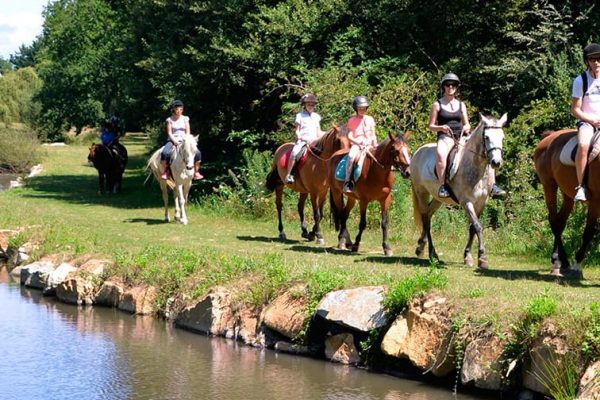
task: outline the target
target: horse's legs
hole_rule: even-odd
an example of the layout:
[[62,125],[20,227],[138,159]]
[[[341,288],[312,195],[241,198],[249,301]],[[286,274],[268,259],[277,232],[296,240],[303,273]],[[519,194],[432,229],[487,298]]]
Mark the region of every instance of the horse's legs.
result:
[[324,241],[322,235],[320,231],[320,221],[322,217],[322,212],[324,197],[316,194],[311,193],[311,203],[313,211],[314,225],[312,231],[308,235],[309,242],[316,238],[317,245],[323,245]]
[[573,199],[563,194],[562,199],[562,204],[560,209],[557,213],[557,193],[558,187],[555,182],[544,182],[544,196],[548,212],[548,218],[554,237],[553,249],[551,258],[552,266],[552,274],[557,275],[561,274],[560,270],[569,270],[569,261],[562,240],[562,234],[565,228],[568,217],[573,209],[574,203]]
[[469,227],[469,237],[466,245],[464,251],[464,264],[470,267],[474,266],[473,265],[473,258],[471,253],[471,249],[474,238],[476,233],[474,224],[470,224]]
[[187,201],[187,197],[189,192],[190,185],[187,181],[180,185],[179,196],[180,217],[180,221],[183,225],[187,225],[188,221],[186,212],[185,207]]
[[[473,231],[477,235],[479,247],[478,248],[478,267],[484,269],[488,269],[488,263],[483,240],[482,230],[482,226],[480,222],[478,217],[478,213],[476,212],[472,202],[468,201],[463,207],[467,213],[471,223],[470,232]],[[470,253],[470,245],[468,248]],[[465,248],[465,252],[468,250]],[[471,233],[470,238],[471,240]]]
[[585,254],[587,248],[597,230],[598,218],[598,213],[593,204],[588,205],[588,212],[586,226],[585,225],[581,246],[577,252],[575,258],[575,263],[573,266],[573,270],[572,274],[579,279],[583,279],[583,275],[581,269],[581,264]]
[[98,190],[97,192],[99,195],[103,193],[105,182],[105,177],[104,173],[99,171],[99,179]]
[[285,236],[282,220],[282,204],[283,185],[278,185],[275,189],[275,194],[276,196],[275,201],[278,217],[278,230],[279,234],[278,236],[280,240],[285,240],[286,238],[286,234]]
[[160,183],[161,192],[165,211],[164,214],[164,221],[166,222],[170,222],[170,218],[168,204],[169,195],[167,185],[165,181],[161,180]]
[[348,246],[352,246],[352,242],[350,238],[349,233],[347,229],[347,221],[351,210],[355,204],[356,200],[352,198],[347,198],[346,204],[344,207],[343,200],[343,195],[341,191],[338,193],[334,193],[334,197],[337,197],[336,202],[336,206],[339,212],[339,216],[340,228],[338,238],[338,249],[345,250]]
[[390,247],[388,241],[388,230],[387,226],[388,218],[388,212],[391,201],[391,197],[389,194],[386,199],[380,202],[381,210],[381,217],[382,241],[383,251],[386,256],[392,256],[393,252]]
[[357,235],[355,239],[354,245],[352,247],[352,251],[356,253],[359,249],[360,243],[364,229],[366,228],[366,213],[367,209],[368,201],[361,201],[359,202],[360,208],[360,215],[359,230]]
[[305,205],[308,194],[306,193],[300,193],[297,208],[300,219],[301,225],[301,232],[302,230],[301,236],[306,239],[309,239],[309,235],[305,219],[304,212]]

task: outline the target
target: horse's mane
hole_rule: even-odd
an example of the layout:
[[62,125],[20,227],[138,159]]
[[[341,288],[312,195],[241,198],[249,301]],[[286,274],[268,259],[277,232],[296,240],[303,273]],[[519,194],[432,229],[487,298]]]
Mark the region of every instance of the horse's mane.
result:
[[324,134],[318,139],[310,145],[310,147],[311,151],[317,155],[320,155],[323,151],[323,147],[325,144],[328,139],[329,141],[329,136],[333,134],[337,134],[338,128],[335,126],[328,131]]
[[559,135],[565,133],[576,132],[576,129],[570,128],[563,128],[565,129],[557,130],[546,130],[542,132],[540,136],[541,136],[542,139],[552,134],[556,134]]

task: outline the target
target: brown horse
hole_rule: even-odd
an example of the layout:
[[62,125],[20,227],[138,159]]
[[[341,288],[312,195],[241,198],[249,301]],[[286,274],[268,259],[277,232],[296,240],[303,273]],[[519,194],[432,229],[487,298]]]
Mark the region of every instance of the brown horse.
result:
[[[327,175],[327,159],[338,150],[348,148],[348,140],[345,131],[345,127],[341,129],[335,125],[326,133],[308,147],[306,159],[296,163],[295,182],[286,186],[300,194],[297,207],[301,223],[302,237],[312,241],[316,236],[317,244],[325,244],[320,229],[320,221],[323,215],[323,208],[329,186]],[[286,240],[282,220],[282,197],[284,185],[283,180],[287,173],[286,164],[279,161],[284,157],[288,157],[295,143],[287,143],[280,146],[274,154],[272,168],[266,179],[266,186],[268,190],[275,191],[278,216],[279,239]],[[308,232],[304,216],[305,203],[309,194],[314,218],[314,225],[312,231]]]
[[[587,169],[586,193],[588,208],[588,212],[581,245],[575,256],[575,264],[571,267],[561,237],[566,225],[567,220],[574,206],[574,200],[575,188],[578,184],[576,174],[575,167],[562,164],[559,157],[564,145],[573,137],[577,135],[577,131],[573,129],[565,129],[560,131],[544,132],[543,138],[537,146],[533,156],[536,172],[543,186],[546,205],[549,213],[548,218],[554,237],[554,244],[551,258],[552,264],[552,274],[558,276],[566,275],[582,279],[581,265],[585,252],[597,229],[597,224],[600,213],[600,161],[597,157],[588,164]],[[557,212],[557,193],[559,189],[562,195],[562,203],[560,208]]]
[[[338,240],[338,249],[344,250],[347,246],[351,246],[354,252],[358,251],[362,234],[366,226],[366,212],[368,204],[372,201],[379,201],[381,209],[381,226],[383,237],[383,248],[385,256],[391,256],[393,253],[388,243],[388,234],[387,230],[388,212],[392,199],[391,194],[395,179],[392,167],[397,168],[406,179],[410,176],[410,152],[407,142],[409,131],[402,135],[394,136],[389,133],[389,138],[382,142],[372,152],[372,156],[365,157],[359,178],[354,185],[352,193],[347,193],[347,201],[345,207],[343,197],[343,182],[336,178],[335,170],[341,160],[348,152],[347,150],[337,152],[328,162],[328,170],[331,193],[331,207],[335,217],[336,227],[339,231]],[[347,218],[358,199],[360,207],[360,215],[359,232],[353,245],[347,227]]]

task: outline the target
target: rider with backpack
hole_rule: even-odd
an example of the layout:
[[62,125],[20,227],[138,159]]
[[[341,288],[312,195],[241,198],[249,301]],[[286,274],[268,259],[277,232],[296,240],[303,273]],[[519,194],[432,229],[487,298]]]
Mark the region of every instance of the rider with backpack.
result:
[[578,185],[575,189],[574,201],[578,202],[587,201],[584,184],[584,174],[588,159],[589,146],[590,146],[594,132],[600,128],[600,45],[592,42],[583,49],[584,62],[588,68],[580,75],[574,79],[572,87],[572,98],[571,109],[572,115],[578,119],[577,125],[578,131],[578,146],[575,159],[575,163]]

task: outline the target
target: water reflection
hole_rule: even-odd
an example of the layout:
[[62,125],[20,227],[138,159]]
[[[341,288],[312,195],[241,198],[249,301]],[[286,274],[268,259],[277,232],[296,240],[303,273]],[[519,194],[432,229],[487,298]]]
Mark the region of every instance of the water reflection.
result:
[[[449,389],[428,387],[421,383],[370,373],[345,366],[243,346],[229,340],[206,337],[181,330],[149,317],[135,317],[113,309],[71,306],[41,296],[39,292],[0,282],[0,342],[4,348],[0,363],[0,398],[5,399],[268,399],[323,399],[445,400],[453,397]],[[460,395],[459,400],[484,399],[480,397]]]

